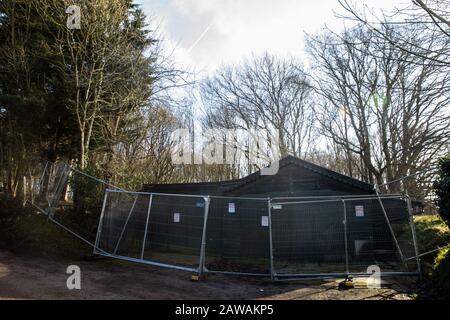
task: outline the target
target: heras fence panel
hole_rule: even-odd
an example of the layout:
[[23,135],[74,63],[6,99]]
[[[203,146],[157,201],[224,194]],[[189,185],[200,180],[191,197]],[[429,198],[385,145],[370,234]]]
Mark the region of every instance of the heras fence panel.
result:
[[294,199],[286,199],[272,203],[273,265],[273,273],[279,277],[289,277],[315,275],[363,275],[378,271],[384,274],[408,274],[417,273],[419,266],[417,260],[408,258],[417,255],[413,223],[410,213],[409,199],[403,196],[378,196],[371,196],[353,198],[311,200],[305,199],[298,201]]
[[270,250],[268,200],[264,199],[221,197],[211,197],[206,232],[206,267],[209,272],[216,272],[233,273],[259,275],[270,275]]
[[61,162],[53,163],[46,161],[35,164],[33,171],[33,188],[28,201],[42,213],[48,216],[48,218],[79,238],[88,244],[92,245],[95,239],[100,215],[103,196],[106,188],[104,183]]
[[44,213],[53,217],[54,210],[59,204],[62,198],[66,188],[69,174],[70,174],[70,168],[67,164],[60,162],[54,163],[46,161],[38,164],[34,169],[35,173],[38,178],[33,184],[30,202]]
[[346,200],[347,230],[348,245],[349,271],[352,273],[359,273],[366,272],[368,267],[373,266],[377,266],[382,273],[414,272],[418,270],[417,262],[415,259],[407,261],[407,258],[415,256],[415,247],[412,223],[408,203],[408,199],[404,197],[399,197],[395,198],[386,198],[358,200]]
[[273,202],[271,208],[273,255],[273,272],[278,277],[288,276],[316,275],[346,272],[345,264],[346,258],[344,212],[343,202],[339,200],[318,200],[306,201],[297,202]]
[[202,197],[120,192],[116,191],[107,191],[97,239],[97,247],[111,256],[126,260],[135,261],[193,271],[199,270],[206,204],[206,200]]

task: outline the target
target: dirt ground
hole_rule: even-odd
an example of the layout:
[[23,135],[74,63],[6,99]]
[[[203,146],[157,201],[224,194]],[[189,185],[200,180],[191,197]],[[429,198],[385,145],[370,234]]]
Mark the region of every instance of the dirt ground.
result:
[[[193,300],[213,299],[220,300],[281,299],[285,300],[310,299],[316,300],[331,299],[335,300],[346,299],[362,300],[367,299],[396,299],[404,300],[413,298],[411,282],[391,280],[383,284],[382,289],[374,289],[360,288],[342,291],[337,289],[337,281],[308,283],[302,282],[275,282],[265,279],[219,275],[211,275],[199,282],[190,281],[190,274],[183,272],[108,260],[86,261],[65,261],[23,256],[0,250],[0,299],[146,299]],[[66,286],[67,275],[66,270],[69,265],[78,265],[81,269],[81,290],[68,290]]]

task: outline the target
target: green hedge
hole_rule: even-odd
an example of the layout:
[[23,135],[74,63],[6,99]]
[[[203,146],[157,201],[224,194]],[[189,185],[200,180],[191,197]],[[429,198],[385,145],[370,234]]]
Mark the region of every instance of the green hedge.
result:
[[450,226],[450,155],[439,160],[439,168],[438,177],[434,185],[434,189],[437,196],[438,197],[437,204],[439,207],[439,213],[445,222]]
[[440,299],[450,300],[450,249],[447,248],[440,251],[435,260],[434,266],[434,270],[432,280],[432,285],[435,296],[435,298]]
[[[443,249],[438,252],[425,256],[421,258],[424,267],[429,266],[425,271],[427,292],[421,298],[430,299],[428,298],[439,299],[450,299],[450,256],[449,249]],[[420,252],[423,253],[434,250],[439,247],[446,247],[450,242],[450,229],[439,215],[415,216],[415,222],[417,234],[417,240]]]

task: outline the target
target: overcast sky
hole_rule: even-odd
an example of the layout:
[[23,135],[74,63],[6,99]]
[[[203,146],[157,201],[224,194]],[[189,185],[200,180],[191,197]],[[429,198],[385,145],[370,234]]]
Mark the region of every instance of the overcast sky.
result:
[[[304,32],[313,33],[319,31],[325,24],[335,30],[342,28],[342,22],[334,16],[333,11],[343,12],[337,0],[137,0],[153,23],[159,25],[159,32],[165,37],[165,44],[170,50],[175,49],[174,56],[179,64],[185,67],[194,68],[202,74],[210,74],[223,64],[235,63],[252,54],[260,54],[266,51],[273,54],[302,57]],[[389,10],[409,0],[365,0],[368,6],[376,10],[381,8]]]

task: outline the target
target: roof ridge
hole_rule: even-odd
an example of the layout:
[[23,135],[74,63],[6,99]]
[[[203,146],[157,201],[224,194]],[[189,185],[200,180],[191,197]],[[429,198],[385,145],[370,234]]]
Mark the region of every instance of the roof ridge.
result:
[[[344,175],[338,172],[332,170],[312,163],[294,156],[289,155],[279,160],[279,168],[284,167],[291,163],[302,166],[304,168],[319,174],[344,183],[355,186],[364,190],[372,190],[373,186],[368,183],[364,182],[352,177]],[[241,179],[237,180],[238,184],[225,191],[232,191],[242,187],[262,177],[260,169],[254,173]]]

